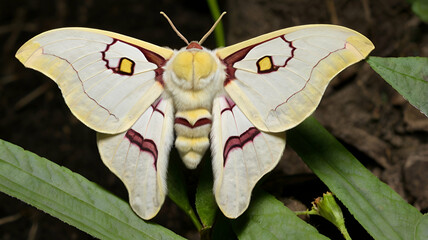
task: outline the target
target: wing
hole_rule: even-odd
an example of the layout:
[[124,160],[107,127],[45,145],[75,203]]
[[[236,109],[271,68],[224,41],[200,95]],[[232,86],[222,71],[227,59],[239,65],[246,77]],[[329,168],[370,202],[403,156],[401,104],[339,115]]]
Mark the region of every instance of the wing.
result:
[[312,113],[318,105],[325,90],[330,80],[346,67],[365,58],[374,47],[370,40],[357,32],[344,27],[329,25],[308,25],[284,29],[257,37],[216,51],[217,55],[225,64],[227,77],[224,83],[225,90],[248,118],[258,129],[271,132],[280,132],[296,126]]
[[173,140],[173,110],[171,100],[167,99],[159,99],[146,110],[143,114],[127,132],[114,135],[98,133],[98,145],[101,157],[105,165],[122,180],[128,190],[131,207],[138,215],[144,219],[150,219],[156,215],[163,203],[167,193],[166,176],[167,167],[171,145]]
[[211,135],[212,140],[211,145],[213,156],[214,188],[214,194],[218,205],[224,214],[230,218],[236,218],[246,210],[249,204],[252,190],[259,179],[276,166],[282,156],[285,145],[285,132],[281,133],[267,133],[259,131],[246,117],[230,98],[223,96],[214,99],[213,112],[213,125]]
[[54,80],[59,86],[67,104],[75,116],[88,126],[99,132],[110,133],[117,133],[125,131],[131,127],[142,113],[159,97],[163,90],[162,67],[171,56],[173,51],[122,35],[105,31],[83,28],[63,28],[49,31],[41,34],[28,41],[18,50],[16,57],[27,67],[40,71]]

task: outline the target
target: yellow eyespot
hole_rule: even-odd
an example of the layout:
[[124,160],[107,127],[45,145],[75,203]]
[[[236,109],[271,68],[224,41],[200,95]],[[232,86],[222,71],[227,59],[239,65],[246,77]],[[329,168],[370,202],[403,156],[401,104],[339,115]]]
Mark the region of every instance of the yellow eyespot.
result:
[[132,75],[134,70],[134,67],[135,63],[131,60],[127,58],[121,58],[119,63],[118,72],[123,74]]
[[272,58],[269,56],[265,56],[257,61],[257,66],[259,74],[260,73],[271,71],[273,67]]

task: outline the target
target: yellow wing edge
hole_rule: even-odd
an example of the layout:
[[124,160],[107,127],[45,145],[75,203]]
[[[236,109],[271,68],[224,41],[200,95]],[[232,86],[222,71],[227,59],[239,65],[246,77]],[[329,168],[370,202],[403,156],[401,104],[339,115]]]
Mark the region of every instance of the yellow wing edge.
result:
[[169,59],[173,54],[173,50],[168,48],[162,47],[131,37],[117,33],[109,31],[89,28],[81,27],[66,27],[64,28],[59,28],[47,31],[44,32],[34,37],[29,40],[19,48],[15,56],[18,59],[25,65],[26,60],[31,57],[32,53],[38,50],[37,49],[41,47],[37,42],[37,39],[43,36],[54,32],[68,30],[73,30],[89,32],[95,33],[107,36],[121,40],[149,50],[158,54],[165,59]]
[[344,30],[356,34],[346,40],[358,49],[361,55],[364,56],[363,59],[374,49],[373,43],[366,37],[360,33],[356,31],[346,27],[336,25],[326,24],[309,24],[307,25],[297,26],[283,29],[271,32],[233,45],[227,47],[221,48],[217,50],[217,56],[223,59],[232,54],[244,48],[264,41],[278,36],[283,35],[300,30],[317,27],[327,27],[334,28],[340,30]]

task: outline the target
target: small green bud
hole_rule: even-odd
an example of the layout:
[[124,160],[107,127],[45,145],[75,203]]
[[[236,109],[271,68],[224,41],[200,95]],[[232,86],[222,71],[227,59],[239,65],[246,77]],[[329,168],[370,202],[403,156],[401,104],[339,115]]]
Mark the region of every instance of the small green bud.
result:
[[343,214],[338,204],[337,204],[333,195],[331,192],[326,192],[328,193],[323,194],[323,197],[319,197],[313,202],[312,203],[312,207],[311,212],[313,211],[317,212],[317,214],[323,217],[335,225],[341,232],[345,238],[346,239],[350,239],[349,235],[345,226],[345,224]]

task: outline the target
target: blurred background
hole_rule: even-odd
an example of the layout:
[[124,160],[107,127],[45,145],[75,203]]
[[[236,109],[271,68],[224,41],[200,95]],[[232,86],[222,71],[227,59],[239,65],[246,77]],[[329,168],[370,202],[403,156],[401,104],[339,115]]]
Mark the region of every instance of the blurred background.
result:
[[[159,13],[163,11],[168,14],[178,29],[190,40],[199,40],[214,23],[206,1],[164,0],[153,1],[143,0],[109,1],[93,0],[82,1],[73,0],[21,0],[0,2],[0,138],[9,141],[82,175],[122,198],[127,199],[126,189],[119,180],[103,165],[98,153],[94,131],[86,127],[73,116],[66,105],[56,84],[40,73],[23,67],[14,56],[19,47],[29,39],[44,31],[61,27],[78,26],[102,29],[128,35],[161,46],[166,46],[177,49],[185,45]],[[315,115],[317,119],[337,137],[362,163],[409,202],[425,213],[428,209],[428,192],[426,172],[428,172],[428,120],[371,70],[367,63],[362,62],[347,69],[332,81]],[[337,24],[352,28],[370,38],[376,47],[371,55],[385,57],[428,56],[428,27],[411,10],[410,4],[405,0],[298,0],[221,0],[219,10],[228,12],[223,19],[228,45],[275,30],[301,24],[318,23]],[[0,239],[92,239],[89,235],[18,200],[0,193]],[[266,179],[262,187],[292,208],[303,210],[310,206],[310,202],[328,190],[292,151],[287,148],[284,158],[273,172]],[[187,216],[168,199],[154,221],[187,238],[197,239],[198,234]],[[333,238],[341,236],[337,230],[315,217],[314,224],[323,233]],[[347,217],[351,234],[362,230],[352,217]],[[203,45],[208,48],[216,48],[213,34]],[[371,238],[361,233],[365,240]]]

